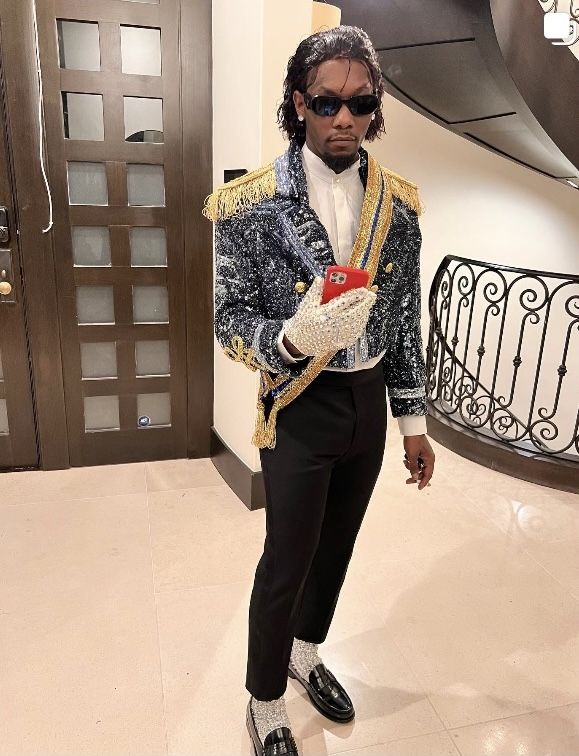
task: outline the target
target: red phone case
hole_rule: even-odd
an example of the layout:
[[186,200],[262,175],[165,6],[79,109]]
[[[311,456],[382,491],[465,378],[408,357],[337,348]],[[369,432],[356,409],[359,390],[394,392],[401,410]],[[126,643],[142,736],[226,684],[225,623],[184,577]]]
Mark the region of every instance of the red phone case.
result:
[[329,266],[326,271],[321,301],[321,304],[325,304],[338,295],[346,291],[357,288],[366,288],[369,280],[369,274],[366,270],[344,266]]

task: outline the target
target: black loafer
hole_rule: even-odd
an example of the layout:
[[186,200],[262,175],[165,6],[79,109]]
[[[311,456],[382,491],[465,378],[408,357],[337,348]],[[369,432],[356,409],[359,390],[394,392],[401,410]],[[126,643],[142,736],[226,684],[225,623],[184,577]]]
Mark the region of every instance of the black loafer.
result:
[[353,704],[347,693],[334,676],[323,664],[319,664],[310,672],[309,680],[301,677],[290,662],[289,669],[289,676],[299,682],[305,689],[315,708],[326,717],[337,722],[347,722],[353,719],[355,715]]
[[297,746],[290,729],[286,727],[277,728],[268,734],[263,745],[259,737],[251,709],[251,699],[247,707],[247,716],[246,720],[248,730],[252,743],[255,756],[299,756]]

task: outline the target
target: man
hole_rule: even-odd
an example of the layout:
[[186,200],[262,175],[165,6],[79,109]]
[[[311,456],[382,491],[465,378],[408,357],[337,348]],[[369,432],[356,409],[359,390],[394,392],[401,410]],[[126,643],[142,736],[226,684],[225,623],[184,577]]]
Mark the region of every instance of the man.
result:
[[[355,716],[351,699],[318,655],[318,645],[325,640],[362,520],[382,464],[386,426],[385,384],[404,439],[405,464],[420,491],[428,484],[433,472],[434,455],[426,436],[425,374],[420,331],[419,255],[421,240],[417,217],[421,209],[415,185],[378,165],[360,146],[365,137],[370,141],[384,131],[381,107],[383,84],[376,53],[363,30],[343,26],[305,38],[290,60],[277,120],[290,141],[289,150],[272,164],[226,185],[209,197],[204,213],[216,223],[215,335],[228,355],[261,374],[254,442],[259,447],[266,493],[266,542],[256,573],[249,614],[249,647],[246,686],[251,695],[246,720],[256,755],[298,754],[283,699],[288,674],[303,686],[316,709],[333,721],[348,722]],[[356,288],[322,305],[320,301],[325,270],[335,263],[369,270],[368,288]]]

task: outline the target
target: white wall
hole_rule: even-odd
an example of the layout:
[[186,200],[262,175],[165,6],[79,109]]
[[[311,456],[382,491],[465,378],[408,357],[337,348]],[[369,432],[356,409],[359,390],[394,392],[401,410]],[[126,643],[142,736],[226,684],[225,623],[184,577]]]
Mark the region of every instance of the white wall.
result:
[[413,111],[387,94],[384,103],[387,136],[366,146],[381,163],[418,183],[426,212],[420,219],[423,238],[422,258],[423,282],[429,284],[444,254],[455,254],[486,261],[567,273],[579,273],[579,192],[492,153],[446,130]]
[[[286,148],[276,124],[276,110],[282,95],[282,85],[288,60],[301,40],[310,33],[313,9],[309,0],[213,0],[213,92],[214,186],[222,185],[224,168],[244,168],[252,170],[272,160]],[[215,340],[214,426],[221,438],[250,469],[257,470],[260,466],[258,449],[251,444],[259,377],[240,364],[233,363],[224,354]]]
[[[245,168],[251,170],[261,164],[261,117],[262,33],[263,0],[213,0],[213,142],[214,186],[222,185],[224,169]],[[250,444],[258,383],[256,376],[244,367],[229,360],[215,339],[214,362],[214,427],[226,444],[252,469],[256,469],[257,461],[256,449]]]

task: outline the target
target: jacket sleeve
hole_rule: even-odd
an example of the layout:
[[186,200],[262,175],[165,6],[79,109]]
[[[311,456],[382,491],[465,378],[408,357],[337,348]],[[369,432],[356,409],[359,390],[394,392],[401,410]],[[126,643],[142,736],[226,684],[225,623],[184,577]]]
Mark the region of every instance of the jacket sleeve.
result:
[[263,242],[250,213],[238,218],[230,218],[217,221],[215,225],[215,309],[214,326],[217,339],[227,356],[242,363],[251,370],[266,370],[272,373],[285,373],[289,376],[299,375],[304,369],[304,364],[287,365],[278,350],[277,341],[284,320],[267,318],[257,262]]
[[402,294],[400,311],[397,320],[397,332],[391,347],[383,357],[385,379],[389,397],[392,415],[398,417],[414,415],[421,416],[426,415],[426,402],[425,395],[426,373],[423,351],[420,316],[421,312],[420,269],[420,251],[422,239],[416,211],[406,210],[411,222],[404,241],[405,263],[402,278],[404,289]]

